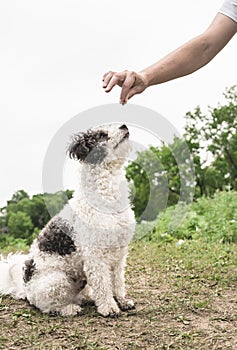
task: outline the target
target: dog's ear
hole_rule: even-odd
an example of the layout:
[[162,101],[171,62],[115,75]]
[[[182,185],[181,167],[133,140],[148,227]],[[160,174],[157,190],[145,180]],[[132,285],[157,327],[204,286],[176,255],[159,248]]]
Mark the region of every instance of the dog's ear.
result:
[[79,133],[81,134],[74,135],[71,143],[68,148],[68,153],[70,158],[72,159],[79,160],[83,160],[86,158],[90,151],[89,147],[86,144],[86,140],[83,133]]
[[86,162],[86,163],[95,164],[100,164],[103,160],[107,154],[106,150],[107,149],[103,146],[98,145],[98,140],[92,132],[87,132],[89,133],[82,133],[75,135],[71,144],[68,149],[69,156],[70,158]]

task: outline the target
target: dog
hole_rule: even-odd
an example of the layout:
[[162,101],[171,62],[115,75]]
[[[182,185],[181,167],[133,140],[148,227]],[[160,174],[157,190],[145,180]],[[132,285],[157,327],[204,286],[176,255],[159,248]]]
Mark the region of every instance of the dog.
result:
[[96,305],[98,313],[103,316],[118,316],[121,310],[126,310],[134,308],[134,302],[126,298],[125,291],[125,269],[128,246],[132,238],[135,227],[135,219],[130,203],[128,186],[123,169],[124,164],[130,151],[129,131],[126,125],[107,125],[102,127],[98,127],[74,135],[68,150],[69,157],[78,161],[79,167],[79,177],[78,186],[74,194],[58,215],[54,216],[42,230],[32,243],[29,254],[11,254],[6,258],[1,257],[0,266],[0,293],[9,294],[18,299],[26,299],[43,313],[58,314],[62,316],[73,316],[81,313],[83,303],[91,301]]

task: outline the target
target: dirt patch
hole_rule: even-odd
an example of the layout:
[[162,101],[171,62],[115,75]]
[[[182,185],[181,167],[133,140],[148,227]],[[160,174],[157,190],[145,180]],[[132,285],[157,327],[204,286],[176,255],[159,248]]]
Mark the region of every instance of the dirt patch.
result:
[[[82,349],[145,349],[149,350],[162,349],[223,349],[237,349],[237,305],[236,280],[233,274],[234,261],[229,260],[228,265],[221,268],[215,267],[216,255],[199,265],[200,256],[191,256],[188,250],[177,250],[174,245],[160,246],[148,245],[144,246],[137,244],[131,248],[128,261],[127,276],[128,295],[136,301],[136,309],[123,313],[118,319],[104,318],[97,314],[94,306],[85,306],[82,316],[65,318],[43,315],[24,301],[16,301],[7,297],[1,297],[0,316],[0,348],[5,350],[26,349],[58,350],[65,349],[77,350]],[[190,269],[190,258],[193,262]]]

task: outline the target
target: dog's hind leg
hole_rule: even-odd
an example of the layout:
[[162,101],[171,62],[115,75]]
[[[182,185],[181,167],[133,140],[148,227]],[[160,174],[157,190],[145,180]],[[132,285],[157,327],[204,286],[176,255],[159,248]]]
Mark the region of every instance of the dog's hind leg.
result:
[[52,313],[59,314],[63,316],[71,316],[76,315],[81,312],[81,308],[73,302],[74,296],[73,282],[69,280],[69,279],[63,271],[57,270],[52,270],[51,273],[48,270],[46,274],[39,276],[35,275],[25,286],[27,298],[30,304],[34,305],[44,313]]
[[80,305],[89,304],[93,303],[92,290],[91,288],[87,283],[84,288],[79,292],[75,298],[75,302]]

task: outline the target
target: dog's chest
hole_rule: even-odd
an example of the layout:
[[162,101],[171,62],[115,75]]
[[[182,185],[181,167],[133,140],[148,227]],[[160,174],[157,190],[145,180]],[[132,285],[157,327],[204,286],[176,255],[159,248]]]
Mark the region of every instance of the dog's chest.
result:
[[117,247],[115,248],[127,246],[131,240],[134,232],[135,226],[135,222],[133,213],[130,209],[122,213],[100,213],[94,210],[91,210],[84,214],[83,216],[82,213],[78,213],[75,222],[75,230],[77,237],[74,238],[80,244],[84,246],[90,245],[103,247],[107,248],[114,247]]
[[109,182],[103,181],[103,185],[105,189],[104,193],[102,190],[102,185],[98,187],[100,191],[94,191],[93,186],[87,186],[76,193],[74,198],[69,201],[68,205],[59,214],[70,222],[74,229],[74,236],[73,238],[78,246],[86,246],[119,247],[127,246],[131,240],[135,229],[135,220],[133,211],[132,211],[128,197],[128,189],[126,179],[120,179],[118,187],[120,191],[111,190]]

